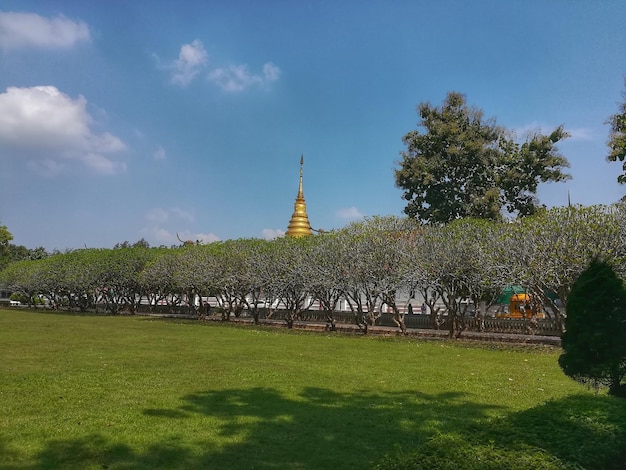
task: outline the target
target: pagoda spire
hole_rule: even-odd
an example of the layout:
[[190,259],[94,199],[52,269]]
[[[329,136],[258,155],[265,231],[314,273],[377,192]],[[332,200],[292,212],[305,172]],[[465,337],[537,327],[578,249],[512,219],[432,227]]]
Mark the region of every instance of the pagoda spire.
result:
[[291,217],[286,233],[287,236],[298,237],[308,235],[312,235],[313,232],[311,228],[306,210],[306,204],[303,193],[303,168],[304,160],[303,155],[301,155],[300,164],[300,172],[298,192],[296,198],[294,206],[294,211]]
[[297,198],[304,199],[303,192],[303,166],[304,162],[303,155],[301,155],[300,164],[300,165],[299,188]]

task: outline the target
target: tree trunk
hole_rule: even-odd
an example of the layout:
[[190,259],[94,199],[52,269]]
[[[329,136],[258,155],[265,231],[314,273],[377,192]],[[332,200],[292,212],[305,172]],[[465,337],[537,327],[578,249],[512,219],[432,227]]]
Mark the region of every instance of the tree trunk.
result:
[[333,312],[331,311],[326,311],[326,331],[336,331],[336,324],[333,316]]
[[459,314],[461,315],[457,315],[456,322],[457,323],[456,328],[456,333],[455,338],[460,338],[463,332],[467,327],[466,320],[464,314]]
[[364,314],[361,312],[356,311],[358,312],[355,312],[355,322],[356,324],[364,335],[366,335],[368,331],[368,326],[367,322],[364,318]]
[[400,329],[402,334],[405,335],[407,330],[404,320],[404,314],[401,314],[398,309],[394,302],[391,306],[393,310],[393,314],[392,318],[394,322]]

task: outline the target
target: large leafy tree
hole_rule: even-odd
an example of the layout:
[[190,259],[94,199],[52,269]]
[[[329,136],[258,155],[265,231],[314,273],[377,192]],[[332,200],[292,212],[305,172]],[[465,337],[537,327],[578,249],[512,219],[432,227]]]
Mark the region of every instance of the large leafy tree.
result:
[[566,330],[562,337],[563,354],[559,357],[559,364],[568,376],[597,388],[601,386],[608,386],[610,394],[619,395],[626,395],[625,386],[620,385],[626,374],[626,288],[608,263],[594,260],[573,285],[567,309]]
[[540,205],[535,196],[539,182],[560,181],[570,178],[562,170],[569,165],[566,159],[557,152],[556,143],[569,136],[560,125],[548,136],[537,133],[528,136],[523,144],[518,143],[512,138],[513,133],[496,125],[495,118],[484,119],[482,110],[467,105],[464,95],[456,92],[449,92],[441,107],[434,107],[429,103],[421,103],[417,108],[421,119],[419,125],[424,131],[412,130],[403,137],[406,148],[395,174],[396,185],[404,191],[403,198],[409,202],[404,211],[408,216],[432,223],[446,223],[457,219],[469,217],[499,220],[502,216],[502,209],[521,215],[533,214]]
[[608,144],[610,152],[609,151],[608,160],[613,162],[618,160],[624,162],[622,168],[624,172],[622,175],[618,176],[618,182],[626,185],[626,91],[623,94],[624,101],[620,104],[618,112],[610,117],[607,123],[611,126]]

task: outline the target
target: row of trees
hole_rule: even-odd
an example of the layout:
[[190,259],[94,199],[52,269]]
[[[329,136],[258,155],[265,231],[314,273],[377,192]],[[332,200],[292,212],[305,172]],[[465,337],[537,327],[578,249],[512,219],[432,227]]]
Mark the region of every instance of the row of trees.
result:
[[[594,258],[608,261],[622,277],[626,279],[626,209],[624,205],[556,208],[510,222],[464,219],[445,225],[422,225],[409,218],[377,217],[353,223],[343,229],[315,236],[272,240],[244,239],[175,248],[147,248],[139,246],[116,249],[82,249],[41,259],[16,262],[0,272],[0,285],[20,293],[32,302],[41,295],[54,305],[64,304],[72,308],[91,309],[99,305],[114,313],[123,309],[134,312],[142,302],[154,306],[164,303],[176,308],[195,296],[216,296],[224,307],[225,319],[248,308],[258,321],[258,306],[264,302],[278,305],[287,312],[286,321],[290,325],[317,299],[334,326],[333,315],[340,300],[345,300],[354,314],[355,323],[365,332],[380,314],[382,303],[390,307],[398,327],[404,330],[404,317],[397,305],[399,293],[419,293],[429,307],[433,322],[446,310],[451,336],[459,336],[465,328],[465,305],[474,304],[477,313],[481,302],[492,303],[507,286],[520,285],[561,326],[572,284]],[[205,305],[196,306],[191,302],[189,308],[200,314],[205,313]]]
[[[12,243],[13,235],[5,225],[0,225],[0,271],[13,262],[25,260],[36,260],[64,253],[56,249],[49,253],[43,246],[30,249],[25,246]],[[142,238],[134,243],[126,241],[114,245],[113,249],[132,248],[130,247],[150,248],[149,242]],[[167,248],[164,244],[158,248]],[[73,251],[69,249],[64,252]]]

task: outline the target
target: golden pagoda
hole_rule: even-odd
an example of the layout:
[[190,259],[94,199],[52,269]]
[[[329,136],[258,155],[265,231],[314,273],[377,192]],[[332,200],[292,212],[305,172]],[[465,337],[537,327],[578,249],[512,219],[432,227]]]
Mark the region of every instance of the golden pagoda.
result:
[[306,211],[306,205],[303,193],[303,165],[304,161],[303,156],[301,156],[300,165],[300,174],[298,194],[297,195],[294,206],[294,211],[292,215],[286,232],[286,236],[299,237],[313,234]]

